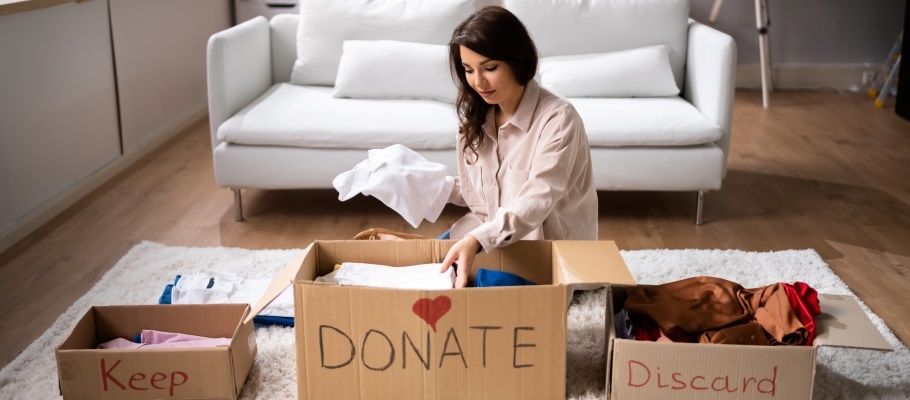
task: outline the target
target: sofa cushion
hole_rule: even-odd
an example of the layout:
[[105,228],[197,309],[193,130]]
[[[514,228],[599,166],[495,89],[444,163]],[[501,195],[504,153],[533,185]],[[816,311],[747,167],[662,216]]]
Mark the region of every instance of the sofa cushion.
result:
[[[457,127],[457,118],[452,104],[428,100],[382,100],[333,98],[329,87],[294,85],[280,82],[221,125],[217,132],[219,140],[238,144],[325,148],[374,149],[400,143],[414,150],[439,149],[455,149]],[[721,137],[720,129],[708,121],[697,109],[680,97],[627,99],[613,98],[568,98],[583,118],[591,147],[691,145],[711,142]]]
[[665,45],[658,45],[607,53],[545,57],[541,59],[539,71],[541,84],[551,91],[565,97],[660,97],[675,96],[679,94],[679,90],[674,79]]
[[642,146],[677,146],[692,145],[712,142],[722,137],[722,130],[711,122],[692,105],[680,97],[640,98],[635,99],[609,98],[568,98],[583,119],[591,147]]
[[503,0],[504,7],[513,12],[525,25],[534,39],[542,57],[599,53],[604,53],[661,44],[668,45],[670,61],[677,86],[681,89],[683,85],[688,34],[689,0],[578,0],[574,1],[556,0]]
[[382,40],[350,40],[345,41],[333,92],[333,97],[377,99],[424,99],[444,101],[450,103],[454,102],[457,90],[450,74],[448,63],[448,47],[444,45]]
[[333,98],[331,87],[301,86],[279,82],[220,126],[217,132],[219,140],[240,144],[291,146],[301,147],[366,149],[383,148],[393,144],[401,144],[415,150],[454,148],[457,130],[457,118],[452,104],[428,100],[381,100]]
[[334,85],[344,40],[393,40],[419,42],[433,44],[447,44],[456,25],[473,13],[473,2],[468,0],[308,0],[299,2],[300,22],[297,35],[297,56],[291,76],[291,83],[305,85]]

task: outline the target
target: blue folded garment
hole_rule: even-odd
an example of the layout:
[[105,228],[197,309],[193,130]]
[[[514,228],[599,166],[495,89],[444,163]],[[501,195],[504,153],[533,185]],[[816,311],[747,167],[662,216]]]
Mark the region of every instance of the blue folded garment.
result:
[[[254,326],[265,326],[276,325],[294,327],[294,318],[290,317],[266,316],[257,316],[253,318]],[[181,275],[177,275],[173,284],[167,284],[162,294],[159,298],[159,304],[172,304],[172,294],[173,288],[181,278]],[[208,287],[212,287],[214,282],[210,282]]]
[[481,287],[508,286],[536,285],[536,283],[527,280],[517,275],[508,272],[479,268],[477,271],[474,287]]

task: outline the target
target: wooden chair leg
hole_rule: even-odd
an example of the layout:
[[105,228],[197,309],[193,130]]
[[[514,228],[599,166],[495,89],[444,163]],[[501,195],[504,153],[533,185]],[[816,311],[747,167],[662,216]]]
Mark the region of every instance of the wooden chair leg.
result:
[[715,0],[711,9],[708,19],[708,23],[713,25],[716,20],[718,14],[721,6],[722,6],[723,2],[723,0]]
[[770,59],[770,48],[768,32],[768,28],[770,23],[767,5],[767,0],[755,0],[756,14],[756,21],[759,37],[759,42],[763,105],[765,108],[769,108],[769,102],[770,92],[773,85],[772,71],[772,67]]

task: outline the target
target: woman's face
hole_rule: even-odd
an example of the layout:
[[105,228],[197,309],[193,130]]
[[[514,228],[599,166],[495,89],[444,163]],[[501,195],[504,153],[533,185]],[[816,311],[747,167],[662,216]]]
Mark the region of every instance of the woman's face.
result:
[[523,87],[518,83],[510,66],[505,62],[491,59],[479,54],[464,46],[460,46],[460,53],[467,81],[474,90],[489,104],[513,103],[517,105],[523,92]]

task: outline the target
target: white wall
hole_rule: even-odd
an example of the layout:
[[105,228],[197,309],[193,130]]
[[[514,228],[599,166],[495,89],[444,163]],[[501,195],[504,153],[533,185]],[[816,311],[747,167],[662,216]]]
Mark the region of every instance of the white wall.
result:
[[[770,15],[770,44],[773,63],[829,64],[848,63],[883,63],[893,44],[896,36],[902,29],[906,0],[768,0]],[[739,64],[759,64],[759,53],[754,0],[724,0],[714,27],[733,36],[737,43]],[[715,0],[691,0],[690,17],[705,23]]]

